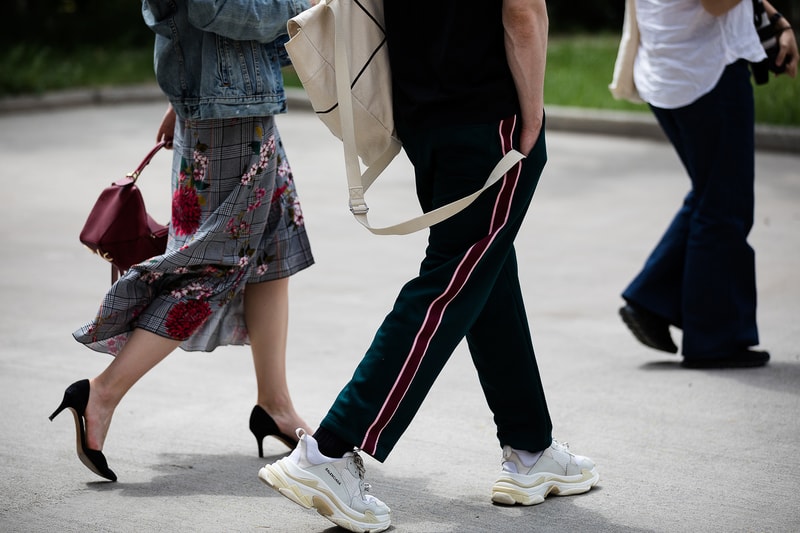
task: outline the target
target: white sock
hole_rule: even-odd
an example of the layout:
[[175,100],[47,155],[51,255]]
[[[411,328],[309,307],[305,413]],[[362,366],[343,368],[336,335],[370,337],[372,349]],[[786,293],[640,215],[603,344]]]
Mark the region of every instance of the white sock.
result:
[[[531,452],[524,450],[520,450],[511,448],[512,450],[517,456],[524,467],[529,468],[533,466],[539,459],[544,451],[536,452]],[[501,465],[504,471],[512,473],[518,473],[517,463],[513,461],[506,461]]]
[[537,452],[531,452],[524,450],[520,450],[514,449],[514,451],[517,455],[524,466],[529,467],[533,466],[537,462],[541,456],[544,450]]

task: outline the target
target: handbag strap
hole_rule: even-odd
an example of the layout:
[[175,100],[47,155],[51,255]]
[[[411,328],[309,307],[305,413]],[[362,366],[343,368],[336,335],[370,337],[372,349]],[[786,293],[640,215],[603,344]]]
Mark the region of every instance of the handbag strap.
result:
[[511,150],[498,162],[481,189],[465,197],[403,222],[384,227],[373,227],[368,220],[367,213],[369,209],[363,195],[377,177],[388,165],[400,149],[399,143],[395,143],[374,163],[362,174],[356,149],[354,117],[350,79],[350,67],[347,53],[346,30],[342,19],[331,6],[333,0],[325,0],[335,19],[335,61],[336,83],[348,186],[350,209],[357,221],[374,234],[385,235],[406,235],[420,230],[440,222],[461,211],[469,205],[484,191],[499,180],[525,156],[516,150]]
[[134,184],[143,170],[151,161],[157,152],[164,147],[168,143],[164,140],[162,140],[152,148],[148,154],[144,158],[136,169],[132,172],[125,176],[130,178]]

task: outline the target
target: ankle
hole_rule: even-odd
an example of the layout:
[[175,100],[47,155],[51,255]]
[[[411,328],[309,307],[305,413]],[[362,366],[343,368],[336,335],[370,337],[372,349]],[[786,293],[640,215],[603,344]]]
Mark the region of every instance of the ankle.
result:
[[272,416],[295,416],[295,410],[291,398],[288,394],[282,394],[276,395],[273,390],[272,394],[266,395],[259,394],[257,397],[257,404]]
[[113,387],[109,387],[103,380],[98,377],[89,380],[90,384],[90,393],[89,398],[94,407],[103,411],[114,410],[121,400],[121,396],[117,394]]
[[544,451],[544,450],[537,452],[532,452],[525,450],[518,450],[514,449],[522,464],[526,467],[532,467],[541,457]]
[[322,455],[332,458],[341,458],[348,452],[353,451],[354,446],[343,439],[336,434],[320,426],[313,436],[317,443],[319,451]]

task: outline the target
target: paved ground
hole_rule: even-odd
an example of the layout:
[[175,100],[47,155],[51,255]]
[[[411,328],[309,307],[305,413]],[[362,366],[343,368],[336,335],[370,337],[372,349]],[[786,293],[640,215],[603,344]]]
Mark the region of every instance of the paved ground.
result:
[[[638,346],[617,318],[620,291],[641,264],[683,196],[687,183],[669,146],[658,141],[552,131],[549,135],[550,162],[518,242],[522,280],[557,437],[597,461],[602,477],[598,487],[586,495],[552,499],[530,508],[492,506],[488,493],[500,460],[491,420],[466,351],[459,348],[406,435],[385,465],[367,459],[367,472],[375,493],[392,507],[396,532],[642,531],[797,531],[800,518],[798,470],[800,466],[800,320],[800,155],[759,152],[756,223],[751,240],[758,253],[759,315],[763,346],[773,351],[773,363],[761,370],[697,372],[680,369],[676,359]],[[255,478],[262,463],[246,422],[256,394],[247,348],[227,348],[212,354],[175,353],[137,385],[118,410],[104,451],[120,481],[103,483],[79,463],[74,452],[74,428],[69,414],[47,421],[69,382],[96,374],[109,360],[72,341],[70,332],[92,316],[108,284],[108,266],[81,247],[77,234],[100,189],[133,168],[150,145],[164,107],[162,103],[119,104],[0,116],[0,251],[1,318],[0,391],[3,419],[0,435],[0,531],[249,531],[302,532],[335,530],[329,522],[271,492]],[[341,148],[312,114],[297,111],[279,121],[299,186],[317,265],[293,279],[289,373],[296,404],[311,424],[316,423],[350,374],[402,282],[415,272],[425,236],[374,237],[353,221],[347,210]],[[375,223],[388,222],[415,211],[408,163],[398,159],[371,196]],[[163,222],[169,217],[168,158],[161,154],[140,180],[151,211]],[[265,449],[271,462],[288,451],[271,439]]]

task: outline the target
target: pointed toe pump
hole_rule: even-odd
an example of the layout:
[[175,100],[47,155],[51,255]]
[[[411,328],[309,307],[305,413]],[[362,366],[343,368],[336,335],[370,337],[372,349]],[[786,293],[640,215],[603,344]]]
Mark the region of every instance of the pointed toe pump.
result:
[[89,449],[86,443],[85,411],[88,401],[90,389],[90,384],[88,380],[81,380],[70,385],[65,391],[63,400],[54,413],[48,418],[52,420],[67,407],[71,410],[75,419],[76,431],[76,442],[77,454],[82,463],[95,474],[111,481],[116,481],[117,477],[108,467],[106,459],[101,451]]
[[289,436],[281,432],[273,418],[262,408],[257,404],[252,410],[249,423],[250,429],[257,441],[259,457],[263,459],[263,439],[268,436],[275,437],[291,449],[295,448],[298,442],[298,438]]

